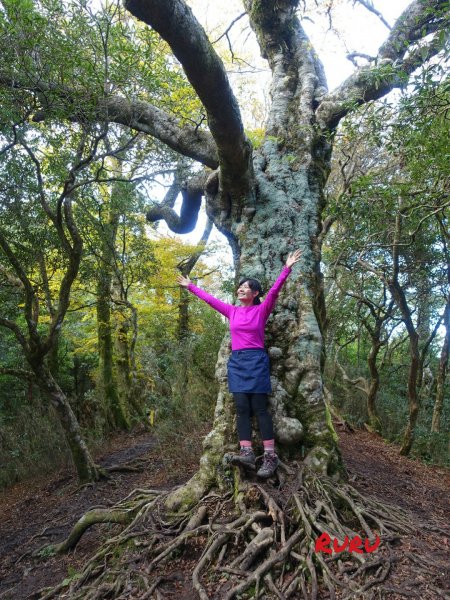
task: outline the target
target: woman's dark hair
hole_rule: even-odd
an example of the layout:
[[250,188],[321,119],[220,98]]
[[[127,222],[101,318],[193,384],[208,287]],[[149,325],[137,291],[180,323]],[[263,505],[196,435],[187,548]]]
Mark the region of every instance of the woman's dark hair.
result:
[[261,284],[258,280],[251,278],[243,278],[239,283],[239,287],[245,283],[247,282],[251,290],[259,292],[257,296],[255,296],[253,300],[253,304],[257,305],[261,303],[261,297],[263,294],[263,290]]

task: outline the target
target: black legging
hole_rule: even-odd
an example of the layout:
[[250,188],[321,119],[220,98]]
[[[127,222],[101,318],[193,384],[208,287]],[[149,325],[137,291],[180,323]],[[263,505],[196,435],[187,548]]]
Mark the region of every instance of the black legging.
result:
[[233,393],[236,407],[237,417],[237,429],[240,440],[251,440],[251,419],[252,415],[256,415],[258,422],[262,440],[271,440],[274,438],[272,418],[267,409],[267,394],[259,393]]

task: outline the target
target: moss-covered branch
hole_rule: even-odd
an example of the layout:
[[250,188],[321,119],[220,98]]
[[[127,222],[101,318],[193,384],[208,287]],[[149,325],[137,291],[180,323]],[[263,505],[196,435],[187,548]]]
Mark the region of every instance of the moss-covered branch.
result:
[[316,111],[317,122],[326,129],[334,129],[343,117],[356,106],[381,98],[394,89],[405,85],[410,75],[418,68],[437,54],[445,47],[449,22],[448,9],[448,2],[444,0],[415,0],[407,8],[400,17],[386,40],[380,48],[372,64],[359,68],[333,92],[325,96]]
[[230,86],[224,66],[209,40],[204,30],[184,0],[126,0],[125,6],[135,16],[154,28],[170,46],[174,54],[182,65],[187,77],[198,95],[207,112],[209,128],[217,145],[219,158],[221,187],[229,196],[230,210],[233,203],[238,203],[248,191],[252,181],[251,146],[244,133],[239,106]]

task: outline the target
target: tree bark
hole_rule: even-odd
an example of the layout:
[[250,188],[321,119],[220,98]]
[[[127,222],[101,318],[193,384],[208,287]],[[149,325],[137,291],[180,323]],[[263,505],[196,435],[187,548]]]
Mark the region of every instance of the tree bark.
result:
[[[319,184],[314,176],[317,166],[312,159],[311,169],[293,170],[278,152],[275,141],[265,143],[262,155],[258,156],[254,165],[258,187],[256,195],[259,210],[244,212],[241,220],[232,227],[232,234],[236,240],[235,249],[238,260],[236,279],[249,276],[258,278],[267,290],[280,273],[287,253],[295,247],[300,247],[303,255],[299,270],[294,269],[283,289],[266,330],[266,344],[271,362],[271,375],[273,391],[270,401],[278,450],[282,456],[300,456],[306,451],[305,463],[317,471],[333,474],[339,469],[340,458],[324,402],[321,365],[323,340],[317,316],[318,255],[311,251],[318,233],[321,200],[316,188]],[[234,408],[232,398],[227,388],[226,365],[229,354],[229,339],[227,335],[222,345],[217,364],[216,373],[220,386],[213,428],[206,438],[199,471],[188,484],[174,493],[169,500],[169,508],[184,507],[199,499],[212,484],[221,485],[219,466],[224,455],[236,449],[237,439],[234,424]]]
[[439,433],[441,425],[441,417],[443,406],[445,385],[449,359],[450,349],[450,304],[448,301],[444,313],[444,324],[446,331],[446,333],[442,347],[440,357],[436,378],[436,394],[432,418],[431,432]]
[[100,472],[95,464],[83,439],[79,425],[75,415],[66,396],[54,379],[47,367],[41,366],[34,369],[37,384],[44,395],[50,400],[56,411],[63,429],[68,446],[78,475],[78,479],[81,484],[98,480],[100,476]]
[[124,400],[128,406],[128,401],[131,390],[131,373],[128,338],[129,332],[129,323],[127,318],[120,314],[116,316],[116,323],[114,340],[116,361],[117,385],[119,397]]
[[142,392],[138,387],[137,380],[137,370],[135,358],[135,346],[138,333],[137,310],[128,300],[124,295],[124,291],[122,285],[116,280],[114,301],[118,306],[122,307],[122,311],[116,311],[115,321],[116,321],[114,341],[116,359],[115,364],[117,376],[117,384],[119,396],[122,402],[127,408],[127,412],[131,412],[138,417],[142,417],[144,410]]
[[378,340],[372,339],[372,345],[367,360],[367,362],[371,378],[369,383],[367,400],[368,416],[369,426],[378,432],[381,432],[381,423],[378,415],[376,403],[377,396],[380,383],[380,378],[377,363],[377,356],[383,344],[378,338]]
[[[244,134],[237,103],[228,83],[223,66],[203,30],[183,0],[126,0],[125,5],[133,14],[150,25],[168,42],[207,111],[209,127],[218,148],[219,171],[210,177],[205,188],[207,214],[226,236],[233,250],[237,278],[244,276],[258,277],[267,288],[278,275],[288,252],[299,246],[303,259],[286,284],[267,329],[267,344],[272,364],[273,395],[271,401],[277,440],[282,453],[300,455],[300,439],[307,451],[306,463],[318,471],[333,473],[339,466],[339,455],[324,401],[321,368],[323,361],[322,328],[325,322],[322,278],[320,273],[323,191],[330,167],[331,137],[339,121],[354,106],[382,96],[395,87],[424,60],[422,52],[408,51],[410,42],[439,31],[445,21],[445,3],[441,0],[414,2],[405,12],[400,24],[393,28],[377,57],[389,66],[382,73],[376,63],[360,69],[332,94],[328,92],[323,68],[297,16],[298,0],[281,0],[275,3],[264,0],[244,0],[244,5],[264,56],[268,61],[272,73],[271,104],[264,143],[253,155]],[[215,482],[220,486],[217,470],[225,451],[235,447],[231,398],[226,387],[226,365],[228,342],[225,338],[216,367],[220,385],[213,429],[207,437],[199,471],[189,483],[170,497],[171,507],[191,505]],[[430,56],[437,54],[444,41],[437,33],[426,47]]]
[[99,363],[99,389],[101,394],[106,420],[110,427],[120,429],[127,429],[129,424],[123,400],[119,394],[113,366],[114,355],[113,344],[111,310],[111,301],[115,247],[119,217],[113,205],[115,189],[111,193],[108,220],[103,228],[101,240],[101,247],[98,276],[97,293],[97,320]]

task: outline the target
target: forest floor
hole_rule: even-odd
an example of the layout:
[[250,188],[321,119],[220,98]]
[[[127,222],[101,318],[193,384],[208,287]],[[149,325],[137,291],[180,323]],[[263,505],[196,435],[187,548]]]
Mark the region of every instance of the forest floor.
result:
[[[0,493],[0,600],[25,600],[38,599],[43,588],[53,586],[80,571],[83,565],[95,552],[102,540],[116,531],[117,526],[96,525],[85,533],[74,551],[62,556],[32,557],[32,553],[46,544],[62,541],[75,523],[89,508],[112,505],[125,497],[135,488],[167,489],[186,480],[197,469],[198,457],[190,456],[188,465],[183,455],[183,462],[162,460],[161,444],[152,431],[119,435],[96,460],[103,466],[123,464],[135,459],[142,459],[146,467],[140,472],[112,472],[112,477],[95,485],[79,489],[73,476],[62,472],[46,479],[18,484]],[[366,431],[342,432],[340,436],[340,445],[351,483],[359,491],[406,510],[415,524],[426,522],[441,530],[448,530],[450,522],[450,472],[442,468],[427,466],[418,461],[399,456],[397,447]],[[440,531],[420,531],[403,537],[398,550],[403,558],[395,566],[380,598],[394,600],[417,595],[417,585],[426,590],[430,585],[449,590],[443,597],[450,598],[450,536]],[[187,598],[186,593],[168,590],[167,598]],[[421,568],[426,562],[431,568],[431,572],[422,572]],[[411,556],[420,556],[419,565],[411,561]],[[197,597],[190,591],[189,598]],[[434,597],[431,591],[427,598]]]

